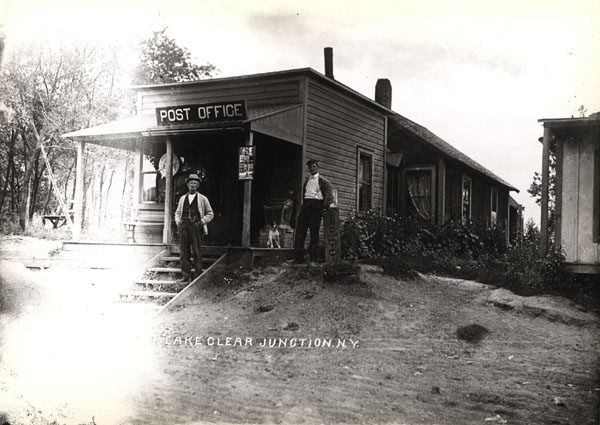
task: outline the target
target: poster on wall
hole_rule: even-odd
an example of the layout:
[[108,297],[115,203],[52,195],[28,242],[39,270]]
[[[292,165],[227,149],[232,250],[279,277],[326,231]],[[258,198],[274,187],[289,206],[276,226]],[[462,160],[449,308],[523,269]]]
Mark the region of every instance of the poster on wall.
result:
[[249,180],[253,179],[254,162],[255,154],[255,146],[249,147],[240,147],[239,152],[239,180]]

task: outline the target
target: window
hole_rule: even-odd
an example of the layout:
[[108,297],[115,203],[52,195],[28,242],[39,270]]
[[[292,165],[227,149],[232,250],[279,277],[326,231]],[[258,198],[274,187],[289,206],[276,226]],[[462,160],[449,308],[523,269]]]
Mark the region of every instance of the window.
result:
[[372,188],[373,162],[372,155],[364,151],[359,148],[358,153],[358,208],[358,212],[365,212],[372,208]]
[[434,223],[435,219],[435,204],[434,200],[435,188],[435,170],[433,166],[425,166],[423,167],[407,167],[406,172],[406,181],[408,196],[408,217],[415,220],[428,223]]
[[471,221],[472,192],[472,182],[471,178],[467,176],[463,176],[462,183],[462,222],[465,223]]
[[158,173],[153,163],[148,155],[144,155],[141,174],[142,186],[142,202],[157,202],[157,179]]
[[491,188],[491,201],[490,199],[491,207],[491,212],[490,223],[491,227],[493,227],[497,226],[498,206],[498,192],[496,188]]

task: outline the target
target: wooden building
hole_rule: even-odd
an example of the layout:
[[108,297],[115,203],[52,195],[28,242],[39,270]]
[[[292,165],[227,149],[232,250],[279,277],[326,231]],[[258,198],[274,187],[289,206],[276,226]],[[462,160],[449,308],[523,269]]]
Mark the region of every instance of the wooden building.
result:
[[564,251],[568,271],[580,273],[600,273],[600,113],[594,113],[590,117],[555,119],[540,119],[544,127],[543,140],[541,228],[543,249],[547,250],[548,238],[549,164],[550,150],[556,153],[555,224],[555,244]]
[[[281,210],[285,202],[294,210],[298,211],[308,158],[321,161],[321,174],[328,178],[337,191],[340,216],[345,217],[357,210],[384,210],[384,180],[387,112],[385,108],[333,79],[308,68],[228,78],[217,78],[185,83],[135,87],[138,98],[138,114],[132,117],[63,135],[79,142],[79,165],[87,142],[136,152],[135,197],[137,207],[135,233],[137,242],[174,242],[173,214],[178,197],[187,191],[184,181],[190,172],[197,172],[204,179],[200,190],[209,198],[216,215],[210,226],[209,244],[249,247],[259,243],[261,230],[271,218],[281,222]],[[81,187],[83,167],[78,166],[77,187]],[[76,214],[75,229],[81,229],[81,211]],[[241,147],[254,147],[250,158],[241,151]],[[241,173],[240,166],[253,175],[251,180]],[[81,199],[82,193],[76,190],[76,198]]]
[[[135,191],[135,233],[137,242],[160,242],[167,244],[175,242],[173,215],[178,197],[186,191],[184,180],[191,171],[202,176],[201,192],[208,196],[215,212],[215,218],[210,226],[209,244],[249,247],[260,244],[261,230],[272,221],[291,222],[300,204],[307,159],[321,160],[321,173],[330,180],[337,193],[341,219],[370,210],[416,218],[428,223],[442,224],[450,219],[479,221],[510,228],[509,192],[515,188],[426,129],[391,110],[391,84],[386,79],[378,80],[374,101],[333,79],[332,50],[325,49],[325,75],[308,68],[227,78],[215,78],[193,82],[135,87],[138,98],[138,115],[63,135],[79,142],[76,193],[76,205],[81,205],[83,174],[82,163],[86,142],[136,152]],[[76,207],[75,230],[81,229],[81,211]]]
[[[392,113],[388,118],[387,189],[387,214],[394,214],[432,224],[443,224],[451,220],[459,222],[475,222],[490,226],[498,226],[506,230],[507,238],[511,235],[518,235],[522,230],[522,209],[514,200],[511,205],[509,192],[519,190],[449,144],[424,127],[396,113]],[[390,85],[384,80],[384,88]],[[391,99],[391,93],[383,97]],[[391,90],[390,86],[384,90]]]

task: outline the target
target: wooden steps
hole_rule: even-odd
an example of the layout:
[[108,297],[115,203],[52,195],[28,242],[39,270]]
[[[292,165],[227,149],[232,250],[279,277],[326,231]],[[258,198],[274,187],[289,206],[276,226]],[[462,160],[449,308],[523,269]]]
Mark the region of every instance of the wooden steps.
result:
[[[179,262],[181,257],[177,256],[166,256],[161,258],[161,262],[162,261],[166,263],[171,262]],[[209,263],[211,264],[219,258],[219,256],[207,256],[203,255],[202,260],[203,260],[203,264],[205,263]],[[192,256],[192,260],[193,262],[193,258]]]
[[148,272],[161,273],[181,273],[181,269],[180,268],[168,267],[152,267],[147,270]]
[[160,280],[142,279],[138,279],[140,280],[135,280],[134,283],[138,285],[143,285],[168,286],[181,285],[181,283],[176,281],[170,280]]
[[136,291],[129,291],[123,294],[128,297],[151,298],[172,298],[178,293],[170,292],[148,291],[143,291],[140,290]]
[[[181,275],[179,249],[174,249],[173,245],[170,249],[164,252],[157,258],[147,265],[142,277],[133,281],[131,289],[120,293],[119,296],[121,301],[126,302],[149,302],[163,304],[167,302],[188,286],[189,282],[177,282]],[[203,250],[203,269],[205,270],[224,254],[225,248]]]

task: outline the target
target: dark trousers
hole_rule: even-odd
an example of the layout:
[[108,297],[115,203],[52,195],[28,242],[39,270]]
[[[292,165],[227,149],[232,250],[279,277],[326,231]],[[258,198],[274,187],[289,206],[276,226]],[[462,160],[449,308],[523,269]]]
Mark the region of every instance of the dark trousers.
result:
[[199,221],[192,223],[188,220],[184,219],[178,229],[180,250],[182,277],[185,278],[192,278],[191,265],[191,253],[193,253],[195,271],[194,276],[198,276],[202,271],[202,254],[201,250],[203,237],[203,228]]
[[304,261],[304,244],[307,234],[307,230],[310,230],[310,240],[309,249],[310,259],[313,261],[317,260],[318,254],[319,230],[323,212],[323,200],[305,199],[301,207],[296,228],[294,248],[294,259],[298,262]]

